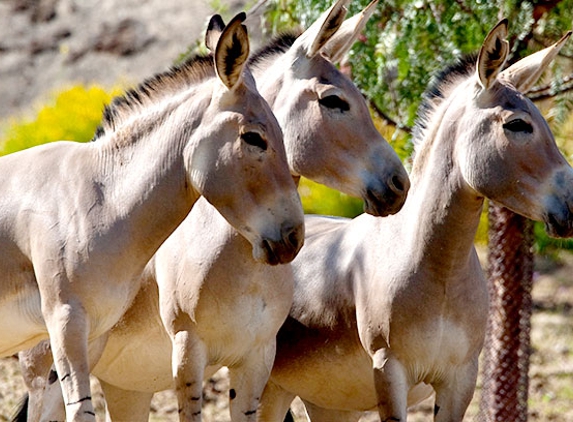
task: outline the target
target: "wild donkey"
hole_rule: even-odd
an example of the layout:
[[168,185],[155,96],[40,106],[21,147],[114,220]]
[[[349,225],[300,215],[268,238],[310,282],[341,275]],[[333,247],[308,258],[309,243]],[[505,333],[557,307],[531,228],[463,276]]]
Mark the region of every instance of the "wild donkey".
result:
[[303,215],[299,197],[289,172],[280,128],[269,107],[257,91],[251,74],[245,66],[249,51],[246,28],[242,25],[245,15],[240,13],[221,34],[214,57],[196,58],[175,69],[155,77],[117,99],[106,110],[102,128],[96,135],[97,141],[87,144],[57,142],[0,158],[0,356],[6,356],[30,347],[49,336],[66,403],[66,416],[69,421],[95,421],[89,385],[88,342],[109,331],[123,315],[139,289],[141,271],[157,249],[187,215],[199,195],[204,195],[253,245],[253,253],[259,261],[276,263],[291,261],[303,243]]
[[508,52],[507,23],[504,19],[488,34],[477,58],[447,69],[429,90],[420,109],[415,137],[416,153],[411,174],[411,189],[402,211],[384,219],[363,215],[353,220],[311,216],[307,218],[305,248],[292,264],[295,275],[294,303],[290,315],[278,334],[276,360],[262,399],[259,417],[261,421],[281,421],[295,395],[303,398],[312,421],[357,421],[361,411],[378,410],[381,421],[407,421],[407,407],[435,390],[435,421],[461,421],[473,394],[488,312],[486,285],[473,243],[485,197],[529,218],[545,221],[550,235],[573,236],[573,170],[559,152],[549,128],[537,109],[521,92],[528,92],[571,34],[553,46],[523,59],[502,72]]
[[[288,313],[292,299],[292,273],[289,266],[271,267],[257,263],[252,259],[247,242],[205,201],[199,201],[187,219],[160,249],[145,271],[143,288],[126,314],[110,333],[103,355],[93,371],[100,380],[106,396],[108,417],[114,420],[148,420],[150,400],[154,392],[173,387],[171,361],[172,343],[162,324],[158,307],[158,291],[156,282],[160,284],[162,316],[174,341],[174,367],[181,406],[181,419],[201,420],[201,381],[207,376],[223,365],[229,366],[231,377],[231,412],[233,421],[254,420],[259,397],[270,372],[275,350],[275,335]],[[394,152],[375,129],[362,95],[352,83],[338,71],[328,59],[341,57],[351,46],[375,6],[371,4],[364,12],[344,22],[346,1],[340,1],[299,37],[283,36],[260,51],[249,62],[259,87],[269,101],[283,128],[287,153],[293,176],[303,175],[365,199],[367,212],[378,215],[396,212],[404,202],[409,185],[407,175]],[[222,23],[215,17],[207,35],[207,46],[217,37]]]

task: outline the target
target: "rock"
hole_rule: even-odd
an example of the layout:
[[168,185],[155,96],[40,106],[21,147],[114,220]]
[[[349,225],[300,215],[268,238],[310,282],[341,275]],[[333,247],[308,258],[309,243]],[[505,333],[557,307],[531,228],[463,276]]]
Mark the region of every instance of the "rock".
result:
[[[45,103],[52,93],[78,83],[88,84],[99,84],[109,88],[119,85],[129,87],[171,66],[180,55],[202,38],[208,19],[213,13],[210,0],[1,0],[0,4],[0,137],[8,116],[30,115],[38,104]],[[244,7],[245,2],[234,0],[226,4],[227,9],[223,15],[227,20]]]
[[101,31],[96,38],[94,46],[94,50],[124,56],[130,55],[138,52],[144,50],[149,43],[153,42],[155,38],[147,33],[145,24],[135,19],[127,18],[120,21],[109,24],[105,22],[102,26]]

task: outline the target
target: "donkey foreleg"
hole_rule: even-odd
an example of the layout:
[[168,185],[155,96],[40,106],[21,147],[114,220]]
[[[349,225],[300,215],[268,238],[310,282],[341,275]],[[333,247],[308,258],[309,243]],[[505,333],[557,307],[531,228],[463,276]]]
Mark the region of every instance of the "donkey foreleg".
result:
[[88,346],[88,338],[89,326],[86,315],[80,303],[76,302],[70,302],[74,305],[58,303],[51,306],[43,306],[46,323],[50,337],[50,342],[57,372],[61,386],[66,410],[66,417],[68,422],[90,422],[95,421],[95,413],[92,401],[89,377]]
[[405,369],[401,363],[386,349],[380,349],[375,352],[373,356],[373,368],[378,410],[380,416],[381,422],[406,422],[407,414],[407,400],[408,386]]
[[456,368],[450,379],[433,385],[436,392],[436,396],[434,410],[434,422],[461,422],[474,394],[478,370],[477,358],[471,362],[462,367]]
[[234,422],[253,422],[257,420],[257,410],[264,387],[269,378],[275,355],[276,348],[274,341],[271,344],[263,346],[250,352],[241,362],[240,366],[229,367],[230,383],[230,388],[229,392],[231,419]]
[[199,422],[202,420],[202,385],[205,368],[207,363],[205,347],[192,330],[178,330],[172,335],[173,349],[172,362],[175,385],[179,409],[179,420],[182,422],[186,421]]

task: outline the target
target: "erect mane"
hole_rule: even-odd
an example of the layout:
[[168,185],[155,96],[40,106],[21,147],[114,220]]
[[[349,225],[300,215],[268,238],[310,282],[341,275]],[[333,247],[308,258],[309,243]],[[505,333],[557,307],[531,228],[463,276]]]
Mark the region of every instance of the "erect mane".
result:
[[92,141],[96,140],[109,131],[113,131],[136,113],[168,96],[182,91],[202,81],[215,76],[214,62],[212,56],[196,56],[188,59],[180,65],[174,66],[168,70],[157,74],[146,80],[135,88],[127,90],[124,94],[114,98],[110,104],[105,107],[102,121],[96,132]]
[[294,30],[279,35],[275,37],[267,44],[256,51],[249,59],[248,65],[256,66],[275,55],[284,54],[293,44],[297,38],[301,35],[301,31]]
[[427,89],[423,94],[422,101],[418,109],[416,120],[413,131],[413,143],[416,151],[423,142],[430,122],[434,113],[441,103],[450,95],[452,88],[462,81],[473,75],[476,69],[477,54],[472,54],[461,58],[452,64],[442,70],[435,75]]

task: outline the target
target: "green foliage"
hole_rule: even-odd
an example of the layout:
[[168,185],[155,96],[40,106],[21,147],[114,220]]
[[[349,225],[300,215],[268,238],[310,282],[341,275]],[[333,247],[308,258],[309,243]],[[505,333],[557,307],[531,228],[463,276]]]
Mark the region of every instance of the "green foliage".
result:
[[306,214],[315,214],[341,216],[353,218],[363,212],[363,202],[357,198],[353,198],[337,191],[316,183],[302,177],[298,189],[302,201],[303,207]]
[[[378,5],[361,38],[354,46],[349,57],[354,81],[379,110],[394,121],[399,128],[412,128],[424,92],[433,76],[458,58],[478,51],[488,31],[503,17],[509,20],[511,55],[510,59],[514,61],[554,42],[570,29],[573,16],[573,0],[554,2],[507,0],[488,1],[480,0],[453,1],[445,0],[384,0]],[[299,0],[293,1],[273,0],[266,17],[268,28],[274,32],[284,30],[297,24],[307,27],[333,4],[333,0]],[[560,147],[567,154],[573,154],[573,118],[570,111],[573,107],[573,97],[564,94],[556,97],[544,105],[546,115]],[[333,210],[325,208],[338,195],[322,189],[319,193],[307,192],[303,200],[308,211],[330,214],[352,215],[356,209],[340,209],[340,205],[333,204]],[[412,148],[409,135],[402,131],[393,131],[377,122],[378,128],[392,144],[403,161],[409,156]],[[553,239],[547,236],[541,223],[535,225],[536,247],[540,252],[556,248],[573,249],[573,242]],[[487,243],[487,212],[483,212],[476,239],[477,243]],[[561,85],[560,79],[564,74],[557,61],[553,68],[552,93],[560,92]],[[349,16],[364,8],[369,0],[350,2]],[[561,52],[566,57],[573,57],[573,42],[568,42]],[[310,201],[321,201],[320,208]],[[307,189],[316,189],[312,184]]]
[[211,0],[209,1],[209,5],[215,12],[216,13],[222,15],[228,13],[229,9],[229,4],[226,2],[221,1],[223,0]]
[[[274,35],[298,27],[301,22],[300,12],[305,9],[299,4],[303,2],[296,2],[284,0],[274,0],[267,9],[266,14],[266,25],[263,29],[265,34]],[[305,21],[305,16],[302,16],[302,20]],[[307,11],[311,9],[306,8]]]
[[85,87],[78,85],[61,92],[55,96],[53,104],[47,105],[40,109],[34,119],[13,119],[9,122],[5,138],[0,144],[0,156],[41,144],[61,140],[72,140],[80,142],[88,142],[93,136],[95,131],[101,120],[103,108],[120,91],[109,92],[98,86]]
[[488,234],[489,226],[489,222],[488,205],[486,200],[480,216],[480,220],[476,234],[475,239],[476,244],[484,245],[488,245],[489,233]]
[[551,255],[555,254],[559,250],[564,250],[573,251],[573,239],[553,238],[547,235],[547,232],[545,231],[544,224],[540,222],[535,222],[534,225],[535,247],[535,251],[540,254]]
[[[368,23],[363,37],[353,48],[350,56],[354,80],[377,107],[402,127],[412,127],[423,94],[432,76],[459,57],[478,51],[486,34],[502,16],[508,18],[510,23],[510,38],[514,54],[519,57],[529,53],[527,41],[538,48],[556,40],[570,28],[573,15],[573,0],[563,0],[539,19],[536,1],[501,0],[495,1],[472,0],[453,2],[449,0],[386,0],[379,4],[375,13]],[[298,23],[307,28],[325,10],[331,6],[333,0],[300,0],[294,1],[274,0],[267,14],[268,26],[275,32]],[[349,14],[356,13],[367,4],[369,0],[351,1]],[[573,47],[569,45],[565,51],[570,51]]]

